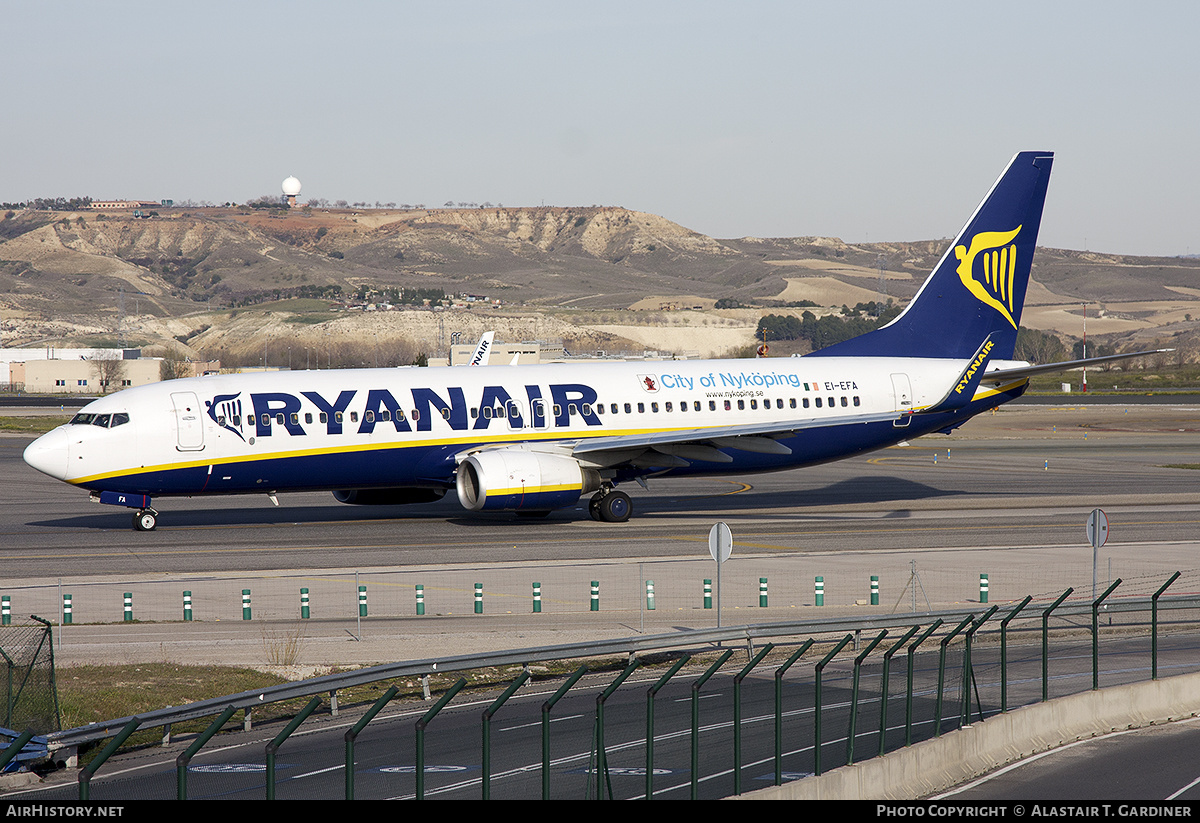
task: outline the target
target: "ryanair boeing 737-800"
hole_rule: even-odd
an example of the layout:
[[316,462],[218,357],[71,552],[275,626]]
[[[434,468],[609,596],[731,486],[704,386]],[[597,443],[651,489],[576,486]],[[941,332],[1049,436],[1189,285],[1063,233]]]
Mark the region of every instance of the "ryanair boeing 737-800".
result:
[[875,331],[800,358],[555,364],[478,368],[402,368],[213,375],[132,388],[93,401],[70,421],[32,442],[23,455],[30,467],[90,491],[94,501],[133,508],[135,529],[152,530],[158,521],[152,498],[329,490],[343,503],[429,503],[453,490],[467,510],[508,510],[535,517],[573,504],[589,493],[592,518],[616,523],[629,519],[632,500],[616,486],[648,477],[759,472],[813,465],[875,450],[931,432],[949,432],[977,414],[1022,395],[1032,374],[1075,368],[1085,361],[1037,366],[1011,361],[1052,163],[1051,152],[1017,154],[901,315]]

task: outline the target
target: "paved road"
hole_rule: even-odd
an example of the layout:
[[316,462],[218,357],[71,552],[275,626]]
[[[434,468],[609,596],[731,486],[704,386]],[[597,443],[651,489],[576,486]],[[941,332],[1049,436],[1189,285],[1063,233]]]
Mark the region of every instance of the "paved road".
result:
[[952,801],[983,802],[1001,800],[1043,801],[1077,800],[1082,801],[1153,801],[1195,804],[1200,801],[1200,772],[1194,755],[1200,742],[1200,721],[1192,718],[1184,721],[1140,729],[1118,731],[1105,736],[1081,741],[1014,764],[938,797]]

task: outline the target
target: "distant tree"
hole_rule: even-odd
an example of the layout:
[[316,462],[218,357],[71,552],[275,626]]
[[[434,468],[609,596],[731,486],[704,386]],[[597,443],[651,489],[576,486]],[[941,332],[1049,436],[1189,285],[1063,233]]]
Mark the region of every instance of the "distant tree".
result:
[[188,376],[189,370],[185,359],[181,358],[177,352],[171,349],[163,358],[160,364],[160,380],[164,380],[178,379]]
[[125,362],[121,357],[120,353],[113,351],[103,353],[92,360],[92,366],[97,378],[102,395],[121,388],[120,384],[125,372]]
[[1042,364],[1066,360],[1068,356],[1066,347],[1062,340],[1055,334],[1022,327],[1018,329],[1014,355],[1016,359]]

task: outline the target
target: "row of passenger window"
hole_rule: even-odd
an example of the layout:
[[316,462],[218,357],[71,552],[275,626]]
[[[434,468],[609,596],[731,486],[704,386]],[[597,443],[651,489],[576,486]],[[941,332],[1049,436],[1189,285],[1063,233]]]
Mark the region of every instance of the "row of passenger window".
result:
[[[760,400],[756,398],[732,400],[728,399],[721,401],[724,411],[740,410],[759,410]],[[794,398],[788,398],[787,407],[791,409],[810,408],[810,398],[805,397],[798,400]],[[862,404],[859,396],[840,396],[841,407],[858,407]],[[646,413],[648,404],[641,402],[636,404],[623,403],[624,413],[631,414],[635,405],[638,413]],[[665,401],[662,405],[662,412],[671,413],[675,411],[675,404],[671,401]],[[827,399],[828,408],[834,408],[838,403],[839,398],[830,395]],[[824,408],[823,397],[814,397],[811,403],[817,408]],[[702,401],[696,400],[691,402],[691,409],[696,412],[702,411]],[[708,400],[708,411],[717,411],[719,407],[718,400]],[[775,409],[785,409],[784,398],[777,398],[773,401]],[[678,402],[678,412],[689,412],[689,405],[687,401]],[[661,410],[659,402],[651,402],[648,409],[652,413],[657,413]],[[772,399],[761,400],[761,408],[769,411],[772,407]],[[622,404],[612,403],[608,407],[612,414],[618,414]],[[595,410],[600,414],[605,414],[605,404],[598,403]],[[588,415],[590,407],[585,404],[583,413]]]
[[[598,404],[567,404],[568,415],[620,414],[622,410],[626,414],[641,413],[667,413],[695,411],[699,412],[703,410],[702,401],[696,400],[689,405],[688,401],[675,401],[656,402],[622,403]],[[810,398],[788,398],[787,408],[830,408],[840,407],[861,406],[860,396],[823,397]],[[722,401],[707,400],[708,411],[718,411],[721,406],[726,411],[759,410],[760,400],[756,398],[726,399]],[[481,415],[486,419],[513,417],[518,418],[522,417],[519,405],[512,403],[507,410],[504,406],[472,408],[470,412],[472,419],[476,419]],[[300,424],[300,413],[291,413],[289,419],[282,413],[271,414],[263,413],[259,421],[262,426],[270,426],[273,418],[278,425]],[[373,411],[363,412],[364,422],[391,422],[393,413],[388,410],[382,410],[377,414]],[[761,406],[763,410],[777,409],[785,409],[785,402],[783,398],[761,400]],[[420,411],[413,409],[409,418],[402,409],[395,412],[396,420],[420,420]],[[359,422],[359,412],[351,411],[348,415],[350,423]],[[304,413],[304,424],[312,424],[314,417],[313,413]],[[234,415],[231,420],[233,426],[241,427],[241,415]],[[545,406],[539,402],[535,414],[545,417]],[[555,418],[561,415],[561,405],[552,406],[552,414]],[[336,412],[333,417],[338,424],[344,422],[343,412]],[[320,424],[328,423],[328,414],[323,412],[318,415]],[[449,409],[441,409],[442,418],[449,419],[451,413]],[[217,423],[222,426],[226,425],[226,417],[220,416]],[[77,419],[86,415],[78,415],[71,422],[86,422]],[[129,416],[125,415],[121,422],[127,422]]]

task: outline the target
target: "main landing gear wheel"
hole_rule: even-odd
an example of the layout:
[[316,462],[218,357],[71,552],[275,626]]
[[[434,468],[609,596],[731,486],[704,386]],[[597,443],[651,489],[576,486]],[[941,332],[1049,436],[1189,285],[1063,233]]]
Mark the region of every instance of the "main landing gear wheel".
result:
[[135,530],[142,531],[151,531],[156,528],[157,514],[154,510],[147,509],[137,512],[133,517],[133,526]]
[[593,519],[605,522],[626,522],[632,514],[632,502],[630,497],[622,491],[611,491],[606,494],[592,499],[589,504],[589,512]]

